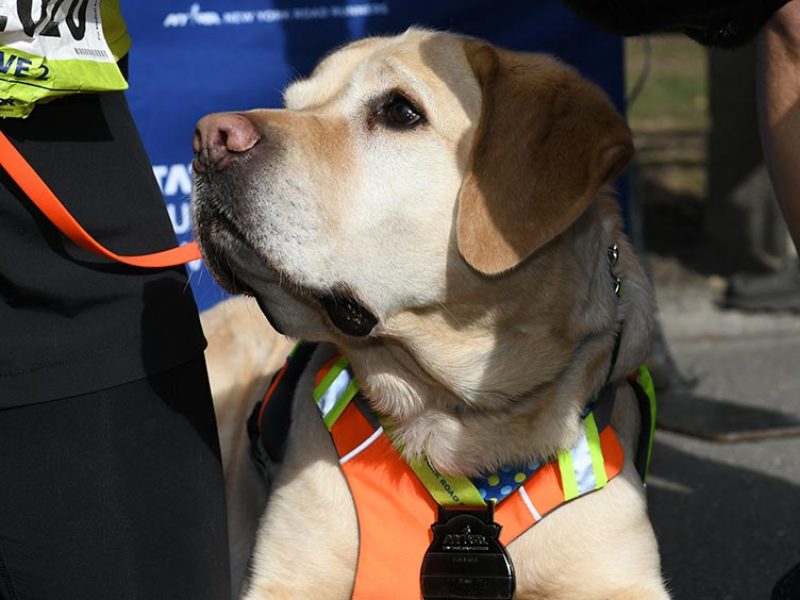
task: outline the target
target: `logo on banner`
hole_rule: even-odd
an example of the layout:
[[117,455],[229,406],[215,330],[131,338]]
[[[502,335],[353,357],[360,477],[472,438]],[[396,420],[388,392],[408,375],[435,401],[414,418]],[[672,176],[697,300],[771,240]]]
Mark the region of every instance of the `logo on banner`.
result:
[[199,3],[192,4],[186,12],[168,13],[162,23],[165,28],[196,26],[210,27],[228,25],[244,25],[256,23],[273,23],[289,21],[320,20],[339,18],[352,18],[389,15],[389,4],[385,2],[365,2],[354,4],[323,5],[300,7],[285,9],[229,10],[220,12],[211,10],[203,10]]

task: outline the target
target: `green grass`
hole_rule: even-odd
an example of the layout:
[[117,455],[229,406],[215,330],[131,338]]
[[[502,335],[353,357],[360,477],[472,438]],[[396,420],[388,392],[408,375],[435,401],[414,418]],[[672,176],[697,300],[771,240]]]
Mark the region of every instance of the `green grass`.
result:
[[[706,51],[697,44],[682,36],[651,36],[650,41],[652,52],[650,72],[642,92],[630,107],[629,118],[634,130],[643,132],[652,131],[676,130],[705,131],[708,127],[707,103],[708,93],[707,74],[708,70]],[[643,71],[645,60],[645,42],[640,39],[629,39],[626,44],[626,67],[629,92]]]

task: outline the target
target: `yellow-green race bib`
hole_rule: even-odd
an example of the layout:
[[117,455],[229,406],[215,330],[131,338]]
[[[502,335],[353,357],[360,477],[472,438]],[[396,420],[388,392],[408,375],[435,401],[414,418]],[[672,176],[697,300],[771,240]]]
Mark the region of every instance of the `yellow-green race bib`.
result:
[[27,117],[37,102],[50,100],[56,97],[77,93],[114,91],[127,89],[127,84],[116,63],[129,49],[130,44],[119,9],[120,0],[0,0],[0,117]]

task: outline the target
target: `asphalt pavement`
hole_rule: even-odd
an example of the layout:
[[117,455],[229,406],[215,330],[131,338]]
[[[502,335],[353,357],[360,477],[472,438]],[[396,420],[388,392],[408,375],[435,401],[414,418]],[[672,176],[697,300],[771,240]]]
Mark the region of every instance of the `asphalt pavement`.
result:
[[[664,574],[676,600],[768,600],[772,587],[783,573],[800,561],[800,435],[792,434],[792,421],[800,418],[800,315],[750,314],[722,309],[718,302],[725,281],[686,273],[673,261],[655,258],[654,269],[661,322],[670,349],[682,373],[697,380],[694,386],[663,394],[660,399],[665,413],[671,413],[670,431],[658,430],[648,491],[650,512],[661,548]],[[730,415],[739,415],[734,428],[746,432],[743,441],[715,441],[703,436],[703,430],[712,430]],[[693,429],[700,430],[691,435],[675,432]],[[789,428],[769,425],[789,423]],[[688,422],[688,428],[673,426]]]

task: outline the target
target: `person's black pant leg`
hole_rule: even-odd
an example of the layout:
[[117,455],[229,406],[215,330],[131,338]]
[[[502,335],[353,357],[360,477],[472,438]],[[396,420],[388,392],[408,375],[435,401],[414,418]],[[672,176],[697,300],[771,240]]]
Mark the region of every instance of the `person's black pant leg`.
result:
[[144,599],[218,600],[230,597],[224,491],[215,421],[202,357],[174,369],[120,386],[61,400],[0,410],[0,597],[4,600],[72,600]]

